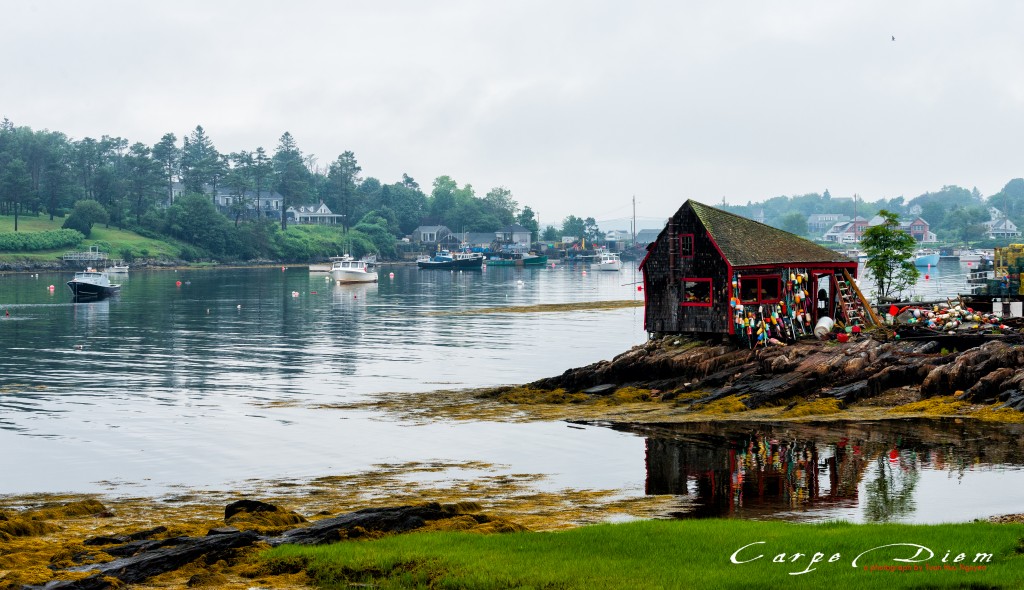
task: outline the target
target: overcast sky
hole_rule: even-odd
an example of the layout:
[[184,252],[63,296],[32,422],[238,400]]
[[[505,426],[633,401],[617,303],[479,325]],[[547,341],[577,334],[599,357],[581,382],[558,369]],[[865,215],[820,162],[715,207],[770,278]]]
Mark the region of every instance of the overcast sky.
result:
[[713,205],[830,190],[832,196],[912,197],[951,183],[993,194],[1012,178],[1024,176],[1024,3],[907,1],[767,2],[483,0],[372,1],[48,1],[4,2],[0,54],[0,115],[20,126],[66,132],[73,139],[111,135],[152,145],[169,131],[181,138],[201,124],[221,153],[265,147],[271,153],[285,130],[324,166],[348,149],[354,152],[365,175],[392,184],[407,172],[429,193],[432,180],[442,174],[472,185],[480,197],[495,186],[509,187],[517,201],[538,211],[543,225],[560,223],[564,215],[593,216],[608,230],[630,215],[635,194],[639,227],[658,227],[688,197]]

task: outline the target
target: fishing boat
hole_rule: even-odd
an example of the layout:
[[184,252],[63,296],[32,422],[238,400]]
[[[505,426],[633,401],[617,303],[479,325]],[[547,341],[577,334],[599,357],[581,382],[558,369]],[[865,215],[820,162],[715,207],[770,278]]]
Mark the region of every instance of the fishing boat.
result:
[[962,262],[977,262],[981,260],[982,256],[981,252],[976,250],[967,249],[959,250],[958,259]]
[[481,269],[484,259],[483,255],[479,253],[457,253],[454,255],[448,251],[443,250],[432,256],[422,256],[417,259],[417,266],[422,269],[444,269],[477,270]]
[[357,260],[350,256],[346,255],[335,260],[332,264],[330,272],[331,277],[337,284],[364,283],[370,283],[379,281],[374,261],[363,259]]
[[622,261],[617,253],[605,251],[601,253],[598,259],[593,265],[593,269],[604,271],[620,271],[622,268]]
[[104,270],[109,274],[125,274],[129,272],[129,265],[122,260],[113,260],[110,266]]
[[345,256],[333,256],[325,263],[316,263],[310,264],[308,268],[310,273],[330,273],[335,262],[340,261],[346,258]]
[[546,263],[548,259],[547,255],[525,254],[516,253],[502,257],[496,256],[485,261],[488,266],[542,266]]
[[940,256],[939,251],[922,249],[915,252],[914,262],[915,266],[937,266],[939,262]]
[[120,284],[111,284],[108,274],[90,267],[83,271],[76,272],[74,278],[66,283],[76,301],[100,300],[118,293],[120,289]]

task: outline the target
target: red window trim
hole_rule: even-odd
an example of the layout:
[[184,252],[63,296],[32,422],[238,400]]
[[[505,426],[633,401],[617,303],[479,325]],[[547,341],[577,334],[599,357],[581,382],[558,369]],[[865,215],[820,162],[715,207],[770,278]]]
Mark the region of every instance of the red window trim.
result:
[[[782,292],[782,282],[779,275],[767,274],[763,275],[745,275],[740,277],[739,284],[738,294],[741,298],[740,302],[745,305],[748,304],[772,304],[781,302]],[[774,280],[779,284],[777,289],[778,297],[771,299],[761,299],[760,295],[761,291],[761,281],[765,279]],[[759,297],[755,300],[746,300],[742,299],[743,286],[743,282],[749,280],[754,280],[755,278],[758,282],[757,292]]]
[[[679,253],[680,258],[693,258],[695,250],[695,235],[692,233],[685,234],[678,234],[679,246]],[[686,255],[683,254],[683,237],[689,237],[691,244],[690,250],[690,254]]]
[[689,307],[712,307],[714,294],[713,289],[713,283],[711,278],[681,278],[680,283],[683,287],[682,291],[685,295],[685,282],[707,282],[708,286],[709,302],[698,302],[680,301],[679,305]]

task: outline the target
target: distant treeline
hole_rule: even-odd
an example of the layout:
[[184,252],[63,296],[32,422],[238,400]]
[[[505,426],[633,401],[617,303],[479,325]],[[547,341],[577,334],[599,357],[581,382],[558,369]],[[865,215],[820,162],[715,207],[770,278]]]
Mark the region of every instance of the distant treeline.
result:
[[[834,197],[826,189],[823,194],[813,193],[796,196],[780,196],[758,203],[750,202],[746,205],[718,205],[724,209],[752,219],[763,218],[766,224],[800,235],[808,235],[807,219],[813,214],[836,214],[869,219],[883,209],[893,212],[906,219],[919,216],[928,222],[930,231],[934,232],[940,241],[953,243],[983,241],[986,236],[985,222],[994,218],[990,209],[994,209],[1020,227],[1024,227],[1024,179],[1016,178],[1009,181],[1001,191],[984,198],[976,187],[970,190],[954,185],[944,186],[938,191],[924,193],[907,201],[902,197],[867,201],[856,196],[840,198]],[[820,238],[821,233],[809,237]]]
[[[448,175],[435,178],[429,196],[408,174],[388,185],[373,177],[361,177],[361,169],[352,151],[345,151],[324,167],[314,155],[304,155],[289,132],[282,134],[272,155],[262,147],[223,155],[199,125],[179,143],[175,133],[167,133],[153,146],[117,137],[71,139],[61,132],[18,127],[5,118],[0,124],[0,214],[67,217],[65,227],[77,229],[87,236],[93,224],[99,223],[152,236],[171,236],[193,245],[197,257],[246,258],[272,258],[295,249],[291,239],[274,233],[290,230],[284,211],[291,206],[326,204],[341,219],[340,232],[356,231],[351,239],[384,256],[395,250],[396,241],[424,223],[444,225],[455,231],[493,232],[515,222],[538,235],[539,229],[534,211],[528,206],[520,207],[507,187],[494,187],[481,198],[468,183],[461,186]],[[272,217],[256,214],[253,195],[279,194],[281,202]],[[569,217],[570,230],[598,235],[594,220]],[[216,193],[232,195],[231,206],[219,208],[213,203]],[[549,226],[547,235],[558,235],[558,230]]]

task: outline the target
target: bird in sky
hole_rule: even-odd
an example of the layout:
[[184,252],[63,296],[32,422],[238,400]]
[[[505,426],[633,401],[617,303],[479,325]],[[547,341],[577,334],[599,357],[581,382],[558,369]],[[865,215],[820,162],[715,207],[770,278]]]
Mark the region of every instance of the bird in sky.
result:
[[892,41],[895,41],[895,38],[896,37],[892,36]]

